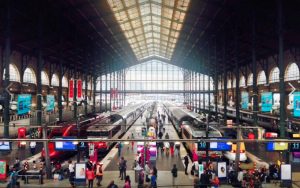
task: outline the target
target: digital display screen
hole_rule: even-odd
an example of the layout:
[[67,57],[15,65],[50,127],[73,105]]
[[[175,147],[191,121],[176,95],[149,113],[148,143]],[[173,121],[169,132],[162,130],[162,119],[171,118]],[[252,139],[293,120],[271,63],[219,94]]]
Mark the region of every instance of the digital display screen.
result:
[[248,109],[249,97],[249,96],[248,92],[242,92],[241,96],[242,106],[241,104],[242,109]]
[[231,151],[232,148],[233,147],[225,142],[211,142],[209,146],[210,149],[208,150],[215,151]]
[[197,151],[206,151],[207,145],[209,145],[209,142],[207,142],[201,141],[203,142],[198,142],[197,145]]
[[268,142],[266,145],[266,150],[269,151],[283,151],[288,150],[288,143],[272,142]]
[[55,104],[55,100],[54,95],[47,95],[47,111],[53,111],[54,109]]
[[261,98],[262,104],[261,111],[264,112],[270,112],[272,109],[273,100],[273,96],[272,92],[265,92],[261,94]]
[[0,142],[0,151],[6,151],[12,149],[10,147],[10,143],[8,142]]
[[[55,150],[60,151],[73,151],[77,150],[77,144],[74,144],[73,141],[68,141],[64,142],[58,141],[56,142],[55,143]],[[64,139],[73,139],[77,137],[63,137],[65,138],[61,138]],[[57,136],[56,138],[58,138]],[[59,139],[61,139],[60,137]]]
[[300,143],[291,143],[290,146],[290,152],[300,152]]
[[294,112],[293,115],[295,117],[300,117],[300,92],[294,92],[293,95],[294,95],[293,106],[294,106],[293,111]]

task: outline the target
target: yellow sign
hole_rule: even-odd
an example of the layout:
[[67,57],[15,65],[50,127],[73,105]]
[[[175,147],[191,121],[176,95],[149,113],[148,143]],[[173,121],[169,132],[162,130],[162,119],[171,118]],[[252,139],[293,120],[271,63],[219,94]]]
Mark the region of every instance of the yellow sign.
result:
[[292,134],[293,138],[300,138],[300,134],[293,134],[293,136]]

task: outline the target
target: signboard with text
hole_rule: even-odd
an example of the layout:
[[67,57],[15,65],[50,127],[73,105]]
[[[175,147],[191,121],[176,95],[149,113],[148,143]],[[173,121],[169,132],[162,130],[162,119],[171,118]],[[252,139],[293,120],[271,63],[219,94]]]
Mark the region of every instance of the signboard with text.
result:
[[294,92],[293,95],[294,95],[293,106],[294,110],[293,111],[293,116],[296,117],[300,117],[300,92]]
[[54,95],[47,95],[47,108],[46,108],[48,112],[51,111],[55,110],[54,109],[55,104],[55,100]]
[[77,80],[77,98],[81,98],[82,96],[82,80],[78,79],[80,80]]
[[70,79],[72,80],[69,80],[69,100],[72,101],[73,101],[74,93],[74,80]]
[[269,142],[267,143],[266,144],[266,151],[284,151],[288,150],[288,143],[278,142]]
[[249,97],[249,96],[248,92],[242,92],[241,97],[242,106],[241,104],[242,109],[248,109]]
[[[58,151],[76,151],[77,149],[77,144],[74,144],[73,141],[56,141],[55,144],[55,150]],[[73,139],[77,137],[75,137],[64,137],[61,139]],[[57,136],[56,138],[58,138]],[[61,138],[60,136],[59,138]]]
[[272,92],[265,92],[261,94],[261,101],[262,105],[261,110],[263,112],[270,112],[272,109],[273,100],[273,96]]
[[26,114],[30,111],[31,107],[31,98],[32,98],[30,94],[20,94],[22,95],[18,95],[17,111],[17,114],[20,115]]
[[7,174],[6,167],[6,161],[4,160],[0,160],[0,180],[2,180],[6,179]]

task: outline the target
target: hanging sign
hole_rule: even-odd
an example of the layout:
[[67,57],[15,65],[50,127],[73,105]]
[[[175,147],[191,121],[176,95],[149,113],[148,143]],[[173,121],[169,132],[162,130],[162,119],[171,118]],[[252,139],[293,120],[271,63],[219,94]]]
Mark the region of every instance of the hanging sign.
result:
[[47,111],[53,111],[54,110],[55,100],[54,95],[47,95],[47,109],[46,107]]
[[300,117],[300,92],[294,92],[294,97],[293,101],[294,111],[293,116],[296,117]]
[[72,80],[69,80],[69,97],[70,101],[72,101],[74,96],[74,80],[70,79]]
[[82,80],[78,79],[80,80],[77,80],[77,98],[81,98],[82,96]]
[[248,92],[242,92],[241,97],[242,105],[242,109],[248,109],[249,97],[249,96]]
[[30,111],[31,105],[31,95],[27,94],[21,94],[23,95],[18,95],[17,111],[18,116],[19,115],[26,114]]
[[272,92],[265,92],[261,94],[262,108],[262,110],[260,111],[265,112],[270,112],[272,109],[273,97]]

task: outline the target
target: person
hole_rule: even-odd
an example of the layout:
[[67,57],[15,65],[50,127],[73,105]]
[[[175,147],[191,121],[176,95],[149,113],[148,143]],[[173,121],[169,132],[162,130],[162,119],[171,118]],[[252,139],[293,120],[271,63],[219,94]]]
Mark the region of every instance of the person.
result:
[[174,142],[170,142],[170,151],[172,158],[174,155],[174,147],[175,143]]
[[95,177],[94,170],[93,172],[92,168],[89,168],[86,173],[87,181],[88,179],[88,188],[93,188],[93,182]]
[[163,135],[163,134],[160,130],[158,135],[159,139],[162,139]]
[[189,158],[187,154],[184,158],[185,170],[185,174],[188,175],[187,170],[189,162]]
[[96,168],[96,174],[97,182],[97,186],[101,186],[101,182],[103,178],[103,170],[102,169],[103,163],[97,163]]
[[209,186],[210,180],[209,182],[210,177],[206,170],[203,170],[205,171],[201,174],[200,179],[200,188],[207,188]]
[[173,180],[172,183],[174,186],[175,184],[175,179],[177,176],[178,168],[177,170],[176,164],[173,164],[173,167],[171,171],[172,175],[173,178],[171,179]]
[[35,159],[33,162],[33,170],[37,170],[37,165]]
[[218,176],[215,176],[213,180],[211,182],[213,188],[218,188],[220,186],[220,182]]
[[157,188],[157,176],[153,173],[152,172],[151,181],[150,187],[153,188]]
[[[134,133],[132,131],[131,135],[131,139],[132,139],[136,138],[134,137]],[[131,142],[132,150],[134,149],[134,141]]]
[[126,170],[127,166],[126,163],[127,161],[123,158],[125,157],[121,157],[121,159],[119,163],[120,174],[119,178],[120,177],[122,181],[126,176]]
[[156,176],[157,178],[157,168],[154,166],[152,170],[152,174]]
[[120,158],[122,150],[123,145],[122,144],[120,141],[118,145],[117,144],[118,148],[118,157]]
[[18,157],[16,157],[13,167],[16,167],[14,168],[18,171],[20,167],[20,161]]
[[243,177],[244,177],[244,173],[242,169],[240,168],[238,173],[237,180],[240,185],[242,185]]
[[131,188],[131,183],[130,176],[126,176],[125,179],[125,181],[124,188]]
[[138,179],[138,187],[143,187],[144,181],[144,172],[142,168],[140,166],[141,170],[139,170]]
[[18,175],[15,167],[13,167],[13,169],[10,175],[10,181],[8,187],[11,188],[15,188],[17,183],[17,179]]
[[148,164],[148,161],[146,161],[145,169],[146,181],[147,182],[151,181],[150,180],[149,176],[151,171],[151,170]]
[[175,150],[174,154],[175,156],[179,156],[180,146],[180,142],[175,142]]
[[36,142],[35,141],[31,141],[30,144],[30,149],[31,155],[34,155],[35,153],[36,146]]
[[169,134],[167,133],[166,132],[165,139],[169,139]]
[[71,160],[68,161],[69,165],[68,163],[69,178],[69,182],[72,188],[76,187],[75,186],[74,181],[75,176],[75,172],[74,165],[73,165]]
[[114,182],[114,181],[113,179],[107,187],[108,188],[118,188],[118,187]]

